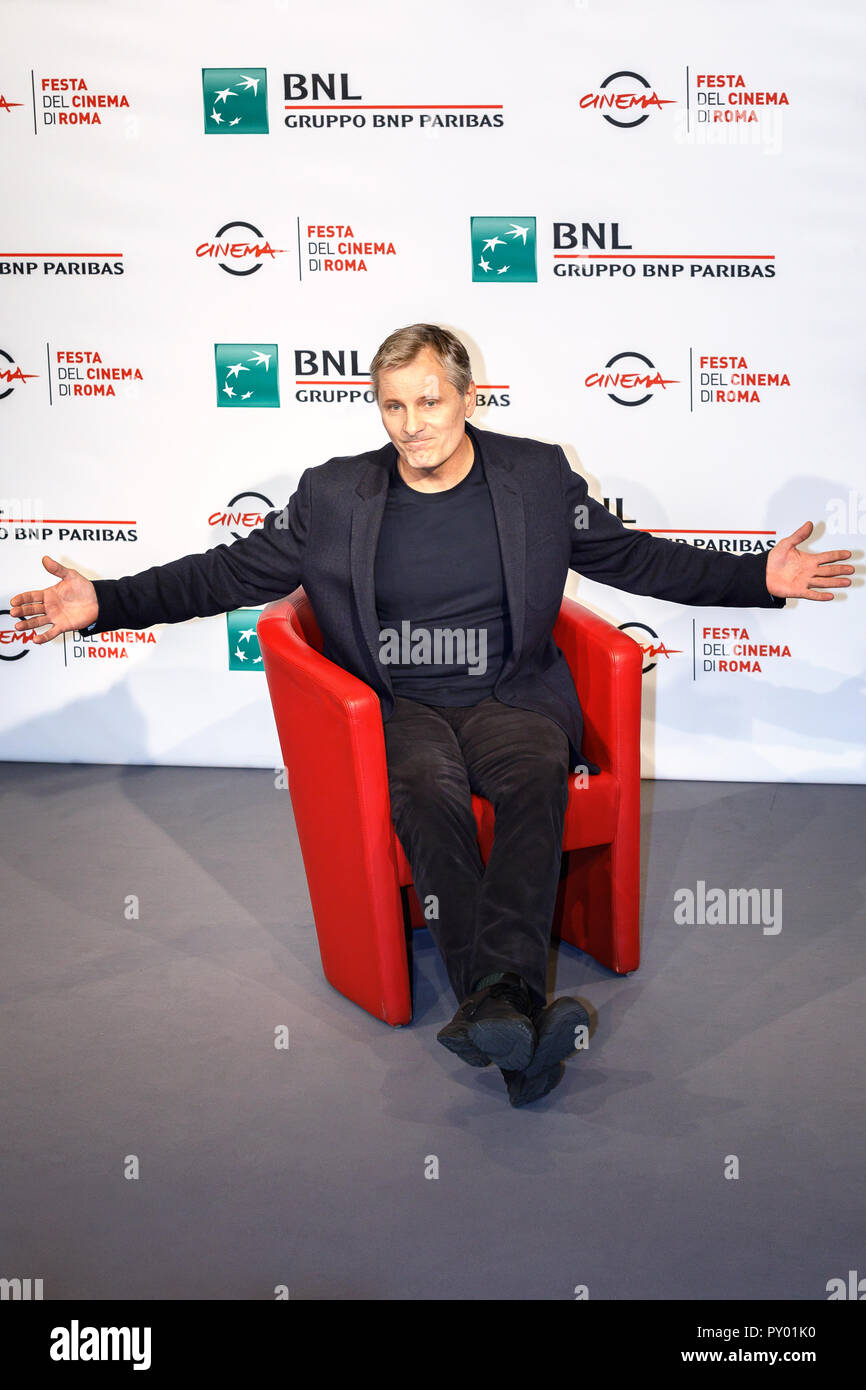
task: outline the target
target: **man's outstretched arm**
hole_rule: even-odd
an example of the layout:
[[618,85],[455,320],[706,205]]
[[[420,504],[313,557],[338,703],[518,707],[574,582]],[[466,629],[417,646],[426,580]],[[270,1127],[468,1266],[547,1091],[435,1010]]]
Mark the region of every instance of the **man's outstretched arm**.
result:
[[811,535],[812,523],[808,521],[790,536],[779,540],[769,551],[736,555],[718,551],[706,551],[626,527],[603,506],[589,496],[585,479],[570,469],[564,452],[560,449],[563,492],[573,532],[571,567],[589,578],[634,593],[700,606],[784,607],[787,598],[833,599],[829,589],[848,587],[855,567],[838,562],[850,559],[851,551],[841,550],[810,554],[797,549],[797,544]]
[[310,516],[309,471],[305,469],[294,495],[282,511],[269,513],[262,526],[240,540],[186,556],[120,579],[91,581],[45,555],[42,565],[60,581],[49,589],[23,592],[12,597],[10,608],[17,631],[46,627],[31,640],[39,645],[68,630],[100,632],[125,628],[140,629],[162,622],[175,623],[194,617],[203,617],[283,597],[299,585]]

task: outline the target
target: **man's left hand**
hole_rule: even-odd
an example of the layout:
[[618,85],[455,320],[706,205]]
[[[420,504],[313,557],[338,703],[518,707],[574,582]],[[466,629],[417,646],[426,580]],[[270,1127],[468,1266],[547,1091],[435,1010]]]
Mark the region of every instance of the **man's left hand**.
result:
[[798,543],[807,540],[813,529],[812,521],[807,521],[791,535],[778,541],[769,553],[766,570],[766,581],[769,592],[776,597],[818,600],[832,600],[834,595],[826,590],[850,586],[851,580],[843,577],[854,573],[854,566],[838,563],[851,558],[852,551],[838,550],[812,554],[797,549]]

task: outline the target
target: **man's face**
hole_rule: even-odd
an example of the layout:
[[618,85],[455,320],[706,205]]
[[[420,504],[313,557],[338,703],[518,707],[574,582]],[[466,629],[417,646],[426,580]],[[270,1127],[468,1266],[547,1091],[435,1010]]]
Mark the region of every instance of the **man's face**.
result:
[[407,366],[379,373],[378,403],[385,428],[401,459],[418,476],[429,475],[451,458],[464,442],[466,418],[475,408],[475,385],[472,381],[466,393],[462,395],[449,380],[433,349],[425,348]]

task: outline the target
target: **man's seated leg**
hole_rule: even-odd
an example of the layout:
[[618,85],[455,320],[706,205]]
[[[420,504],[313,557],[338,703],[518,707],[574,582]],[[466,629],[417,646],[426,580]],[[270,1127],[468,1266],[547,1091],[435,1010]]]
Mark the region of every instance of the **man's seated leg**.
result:
[[439,1035],[440,1042],[472,1065],[485,1066],[492,1061],[508,1066],[524,1067],[530,1062],[537,1037],[526,1011],[529,999],[522,981],[491,981],[473,991],[473,970],[477,892],[483,875],[467,771],[452,725],[460,710],[441,709],[398,698],[392,718],[384,724],[392,818],[413,873],[413,882],[433,937],[445,963],[451,985],[461,1006],[455,1018]]
[[497,971],[514,972],[526,982],[536,1011],[545,1008],[547,967],[551,930],[560,872],[563,829],[568,798],[569,746],[565,732],[547,716],[512,707],[493,697],[462,711],[456,731],[468,772],[471,791],[490,800],[495,816],[493,844],[478,892],[473,963],[473,983]]

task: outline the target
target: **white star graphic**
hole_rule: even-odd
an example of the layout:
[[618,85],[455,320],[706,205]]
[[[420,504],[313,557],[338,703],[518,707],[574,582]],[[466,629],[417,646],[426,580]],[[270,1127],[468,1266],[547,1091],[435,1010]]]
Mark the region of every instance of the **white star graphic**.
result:
[[241,122],[241,117],[239,116],[233,119],[228,123],[232,126]]
[[517,224],[511,224],[512,230],[507,234],[514,238],[520,236],[524,245],[526,245],[526,239],[529,228],[528,226],[524,227]]
[[249,642],[255,634],[256,630],[253,626],[250,628],[242,631],[239,635],[239,641],[245,641]]
[[237,364],[229,365],[227,369],[227,378],[234,375],[236,378],[241,371],[249,371],[250,369],[240,363]]
[[482,248],[482,253],[488,249],[495,250],[495,247],[500,244],[504,245],[507,243],[495,236],[493,238],[486,240]]
[[256,664],[262,661],[264,659],[260,656],[257,657],[253,659],[253,664]]
[[486,273],[490,268],[490,263],[486,261],[482,256],[479,262],[479,267],[483,269]]
[[241,661],[241,662],[246,660],[246,654],[241,651],[239,647],[237,647],[234,654],[236,660]]
[[269,361],[272,354],[263,352],[259,350],[254,350],[252,358],[246,359],[258,365],[264,365],[267,373],[269,370]]
[[223,122],[223,118],[213,107],[211,115],[211,118],[218,124]]
[[215,95],[215,101],[221,101],[224,103],[229,96],[237,95],[230,87],[217,92]]
[[241,80],[244,85],[244,90],[252,89],[254,92],[254,96],[257,96],[258,80],[242,74]]
[[502,267],[502,268],[498,270],[498,274],[500,275],[506,272],[510,267],[506,265]]
[[241,397],[242,400],[246,400],[250,398],[253,394],[252,390],[242,394]]
[[228,385],[227,381],[222,389],[225,394],[230,397],[234,397],[235,393],[233,388]]

